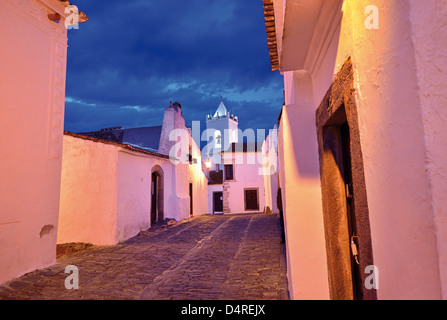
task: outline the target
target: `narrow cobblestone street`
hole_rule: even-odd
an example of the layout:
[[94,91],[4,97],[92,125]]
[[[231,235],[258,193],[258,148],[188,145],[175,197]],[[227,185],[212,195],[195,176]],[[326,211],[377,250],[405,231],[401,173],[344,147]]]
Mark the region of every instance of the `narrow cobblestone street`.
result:
[[[27,274],[0,287],[0,299],[48,299],[52,300],[71,299],[103,299],[204,300],[288,300],[285,259],[280,238],[279,216],[275,214],[242,214],[240,215],[207,215],[197,217],[169,228],[152,230],[143,233],[121,244],[113,246],[95,246],[59,259],[54,266]],[[66,290],[65,279],[70,275],[64,272],[68,265],[75,265],[79,271],[79,289]]]

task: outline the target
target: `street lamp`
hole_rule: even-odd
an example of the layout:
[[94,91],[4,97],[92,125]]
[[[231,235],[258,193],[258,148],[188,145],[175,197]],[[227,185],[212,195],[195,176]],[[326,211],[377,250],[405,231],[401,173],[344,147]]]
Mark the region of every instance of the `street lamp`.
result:
[[210,170],[208,169],[210,169],[212,164],[210,159],[208,157],[205,162],[205,165],[206,169]]

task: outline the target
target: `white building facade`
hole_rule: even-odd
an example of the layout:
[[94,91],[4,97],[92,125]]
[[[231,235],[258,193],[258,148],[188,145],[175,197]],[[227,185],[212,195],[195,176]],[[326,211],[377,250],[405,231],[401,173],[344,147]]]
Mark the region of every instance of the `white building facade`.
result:
[[0,284],[28,272],[54,264],[56,260],[56,239],[58,223],[64,118],[65,85],[67,53],[67,30],[64,24],[66,16],[65,9],[68,1],[62,2],[54,0],[33,0],[13,1],[0,1],[0,84],[0,132],[0,156],[1,162],[0,197],[2,205],[0,212]]
[[[249,129],[243,132],[238,128],[239,119],[228,111],[222,101],[213,116],[207,115],[207,128],[206,135],[208,139],[209,147],[205,149],[202,155],[205,162],[210,161],[208,176],[210,181],[208,190],[209,212],[220,214],[231,214],[261,212],[272,212],[273,206],[272,200],[276,200],[277,191],[276,172],[277,165],[276,145],[272,148],[276,150],[270,153],[270,157],[274,156],[273,160],[269,158],[269,139],[256,142],[239,142],[245,138],[253,141],[257,138],[255,133]],[[269,165],[267,169],[267,162],[273,165],[273,173]],[[275,213],[279,212],[275,204]],[[271,140],[276,140],[276,133]]]
[[218,171],[222,169],[222,163],[220,153],[221,152],[228,149],[232,143],[237,143],[239,140],[238,117],[230,113],[222,101],[221,102],[213,116],[207,114],[206,123],[206,133],[207,145],[204,150],[203,155],[204,160],[208,159],[211,160],[212,165],[210,169]]
[[[415,0],[401,1],[333,0],[303,1],[263,0],[272,70],[279,70],[284,76],[285,101],[280,118],[278,137],[279,168],[286,229],[288,278],[291,297],[297,299],[445,299],[447,295],[447,218],[447,179],[445,167],[447,157],[445,116],[447,93],[446,87],[447,61],[445,57],[447,4],[442,0],[419,1]],[[377,268],[376,288],[365,284],[371,272],[369,266]]]
[[[66,133],[64,137],[64,152],[62,170],[61,197],[58,237],[58,243],[77,242],[85,242],[97,245],[110,245],[124,241],[168,218],[180,221],[195,215],[208,214],[208,180],[202,170],[201,154],[199,149],[185,125],[180,104],[171,104],[165,111],[163,123],[159,131],[158,152],[146,147],[95,138],[104,132],[89,133],[90,136],[78,134]],[[136,128],[124,133],[128,140],[141,139],[142,143],[152,139],[143,134],[148,132],[154,134],[153,128]],[[176,134],[180,134],[182,138],[180,145],[176,145]],[[110,133],[114,130],[105,130]]]
[[[222,187],[223,195],[223,214],[266,212],[266,185],[262,159],[262,144],[250,143],[233,143],[226,151],[222,153],[223,179]],[[267,191],[271,190],[267,186]]]

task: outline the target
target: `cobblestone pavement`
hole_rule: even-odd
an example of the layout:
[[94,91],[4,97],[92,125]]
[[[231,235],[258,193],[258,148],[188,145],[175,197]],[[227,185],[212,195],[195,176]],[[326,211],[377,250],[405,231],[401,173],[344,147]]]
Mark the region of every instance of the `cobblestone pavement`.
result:
[[[143,233],[121,244],[110,246],[96,246],[59,259],[54,266],[27,274],[0,287],[0,299],[48,299],[52,300],[71,299],[151,299],[162,300],[166,299],[185,300],[288,300],[284,253],[280,240],[278,214],[242,214],[240,215],[210,215],[200,216],[169,228]],[[64,281],[70,274],[64,272],[67,265],[75,265],[79,271],[79,289],[66,290]]]

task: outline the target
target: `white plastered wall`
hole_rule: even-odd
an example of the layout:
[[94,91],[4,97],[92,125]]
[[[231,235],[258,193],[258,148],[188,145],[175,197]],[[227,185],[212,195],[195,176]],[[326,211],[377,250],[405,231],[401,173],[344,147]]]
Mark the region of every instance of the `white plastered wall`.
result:
[[[442,83],[446,68],[445,50],[446,20],[446,2],[433,0],[429,3],[413,1],[348,1],[344,3],[341,19],[334,22],[335,29],[322,48],[323,56],[306,62],[312,84],[303,81],[299,71],[285,73],[286,105],[283,111],[280,129],[280,147],[281,187],[286,187],[285,201],[288,242],[289,282],[293,298],[310,298],[312,294],[300,290],[306,287],[306,279],[302,279],[306,273],[300,269],[302,265],[316,265],[312,258],[314,253],[303,254],[307,249],[298,247],[310,240],[290,239],[290,229],[295,233],[307,222],[292,221],[300,217],[289,212],[291,207],[297,212],[304,201],[310,206],[308,212],[322,215],[317,194],[319,187],[315,179],[308,181],[310,188],[298,189],[301,178],[299,153],[303,148],[301,137],[306,134],[315,134],[314,115],[304,113],[303,100],[308,100],[308,93],[313,91],[308,110],[314,112],[331,84],[333,77],[340,69],[347,58],[351,57],[354,70],[354,83],[367,193],[374,261],[379,270],[380,288],[377,292],[379,299],[437,299],[445,297],[446,279],[445,271],[446,247],[445,233],[446,227],[445,200],[446,180],[444,167],[447,154],[443,141],[446,135],[444,109],[447,93]],[[379,29],[368,30],[365,26],[365,8],[371,4],[376,5],[379,11]],[[323,9],[319,23],[333,22]],[[297,181],[288,186],[287,179]],[[317,224],[319,216],[310,220]],[[307,151],[317,150],[314,144]],[[314,198],[307,193],[314,189]],[[323,281],[324,277],[322,272],[318,277]],[[294,106],[286,100],[296,101]],[[314,152],[307,156],[309,161]],[[297,196],[303,200],[300,205]],[[316,137],[308,141],[316,141]]]
[[[420,97],[418,93],[418,83],[426,81],[418,76],[415,57],[415,46],[412,33],[412,10],[407,1],[376,1],[376,5],[379,10],[379,30],[365,28],[365,8],[372,3],[366,1],[347,1],[344,7],[340,38],[333,75],[337,72],[347,57],[351,56],[354,69],[354,84],[364,165],[373,250],[374,263],[380,270],[380,288],[377,292],[379,299],[436,299],[441,297],[439,278],[437,246],[434,228],[433,212],[431,206],[431,192],[426,173],[426,155],[425,136]],[[314,82],[325,83],[318,80],[320,75],[314,74]],[[328,55],[329,62],[334,58]]]
[[286,239],[287,274],[291,299],[329,299],[326,254],[322,210],[320,180],[318,164],[318,149],[315,125],[315,105],[310,75],[305,71],[296,71],[284,73],[286,103],[282,110],[281,121],[278,129],[279,175],[280,185],[282,193]]
[[[224,180],[224,185],[227,189],[228,194],[229,208],[230,214],[246,213],[253,212],[263,212],[266,204],[265,197],[265,188],[261,153],[247,152],[249,153],[236,153],[224,154],[223,159],[223,164],[233,164],[233,180],[226,181]],[[245,189],[258,189],[258,199],[259,209],[255,211],[245,209]],[[224,178],[225,180],[225,171],[224,173]]]
[[98,245],[108,245],[117,243],[117,225],[118,153],[119,147],[110,144],[106,144],[64,135],[63,161],[62,168],[60,212],[57,243],[82,242]]
[[0,1],[0,98],[0,154],[1,162],[0,197],[2,205],[0,212],[0,283],[34,270],[52,265],[56,262],[56,235],[58,217],[64,108],[67,41],[67,31],[64,27],[63,21],[57,24],[47,18],[47,14],[57,11],[63,13],[64,5],[58,1],[37,1],[26,0],[20,1]]
[[166,209],[169,205],[165,199],[171,188],[170,184],[172,172],[172,165],[169,160],[153,156],[121,149],[118,154],[117,193],[117,210],[117,241],[124,241],[136,235],[141,231],[149,229],[151,225],[151,212],[152,172],[154,168],[161,168],[163,171],[163,192],[164,206]]

